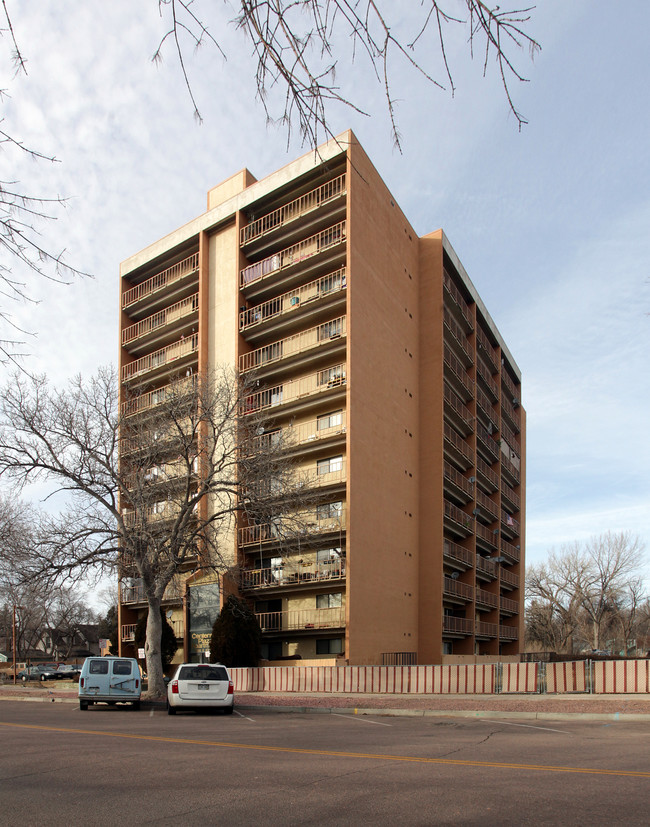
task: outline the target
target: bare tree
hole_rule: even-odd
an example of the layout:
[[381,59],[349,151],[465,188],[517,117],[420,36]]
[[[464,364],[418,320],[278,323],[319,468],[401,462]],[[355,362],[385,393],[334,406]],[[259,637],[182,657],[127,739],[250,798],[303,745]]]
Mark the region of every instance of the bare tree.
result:
[[161,633],[160,606],[166,589],[179,573],[197,570],[223,572],[234,567],[234,541],[224,546],[224,538],[231,537],[235,514],[251,524],[264,525],[286,512],[286,521],[296,520],[308,496],[305,484],[295,476],[280,433],[261,450],[246,450],[265,432],[264,415],[250,406],[252,380],[239,380],[227,369],[210,376],[182,378],[163,388],[126,399],[118,406],[115,371],[105,368],[87,382],[78,377],[61,393],[50,388],[46,380],[19,376],[5,389],[0,408],[0,474],[24,484],[46,478],[69,498],[62,514],[43,517],[29,555],[20,568],[22,577],[30,581],[65,583],[119,566],[120,575],[138,578],[149,608],[146,653],[150,693],[164,694],[160,649]]
[[[516,66],[514,53],[524,48],[533,56],[541,47],[526,30],[533,7],[505,10],[480,0],[430,0],[407,3],[414,22],[410,35],[402,34],[405,4],[375,0],[242,0],[233,4],[235,26],[244,32],[253,49],[257,93],[269,120],[280,121],[290,133],[295,123],[303,140],[315,148],[323,135],[332,135],[329,125],[329,106],[337,102],[364,114],[360,100],[346,97],[337,84],[337,75],[346,72],[350,64],[361,58],[383,89],[394,142],[401,145],[395,108],[398,91],[394,87],[394,64],[403,62],[437,88],[455,90],[447,43],[450,27],[463,28],[472,57],[475,50],[482,56],[484,75],[494,61],[510,109],[520,127],[527,122],[513,101],[510,84],[527,80]],[[224,54],[222,32],[213,33],[206,22],[207,4],[198,0],[158,0],[159,11],[169,26],[153,57],[160,61],[165,46],[170,43],[178,61],[197,119],[201,118],[187,70],[187,45],[196,48],[208,43]],[[274,91],[282,101],[280,114],[275,114],[268,100]]]
[[547,645],[553,642],[557,651],[571,653],[576,646],[600,649],[606,632],[614,639],[622,632],[623,648],[637,623],[637,613],[645,597],[643,584],[640,578],[644,549],[640,539],[627,532],[617,533],[609,532],[593,538],[583,545],[576,543],[562,548],[559,553],[551,552],[545,564],[530,567],[526,576],[526,589],[529,602],[527,636],[531,640]]

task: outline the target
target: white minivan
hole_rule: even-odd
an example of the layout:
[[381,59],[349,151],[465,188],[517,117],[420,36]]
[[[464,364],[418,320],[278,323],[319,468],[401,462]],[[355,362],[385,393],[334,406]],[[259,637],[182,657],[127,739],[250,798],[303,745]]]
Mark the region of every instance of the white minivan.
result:
[[78,696],[81,710],[87,710],[89,706],[98,703],[106,703],[112,705],[119,703],[130,703],[134,709],[140,709],[141,685],[141,675],[137,661],[132,658],[108,657],[88,657],[83,664],[79,680]]

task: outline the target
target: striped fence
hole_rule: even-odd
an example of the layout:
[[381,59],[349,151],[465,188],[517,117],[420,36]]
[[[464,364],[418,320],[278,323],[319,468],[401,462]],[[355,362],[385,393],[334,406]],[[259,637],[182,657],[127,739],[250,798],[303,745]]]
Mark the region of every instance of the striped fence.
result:
[[357,694],[470,694],[474,695],[504,693],[650,693],[650,660],[632,660],[628,661],[584,661],[553,663],[508,663],[411,666],[296,666],[237,668],[231,670],[236,692],[334,693]]

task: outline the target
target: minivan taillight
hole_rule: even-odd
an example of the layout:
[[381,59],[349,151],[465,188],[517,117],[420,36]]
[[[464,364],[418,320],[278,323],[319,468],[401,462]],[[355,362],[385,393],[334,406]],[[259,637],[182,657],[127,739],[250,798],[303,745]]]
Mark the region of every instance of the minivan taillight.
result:
[[232,681],[229,681],[228,692],[227,694],[229,695],[233,694],[234,690],[233,683]]
[[85,678],[81,678],[80,680],[80,684],[81,688],[84,688],[85,682]]
[[178,694],[179,691],[178,686],[178,682],[179,681],[175,680],[171,683],[172,690],[172,694]]

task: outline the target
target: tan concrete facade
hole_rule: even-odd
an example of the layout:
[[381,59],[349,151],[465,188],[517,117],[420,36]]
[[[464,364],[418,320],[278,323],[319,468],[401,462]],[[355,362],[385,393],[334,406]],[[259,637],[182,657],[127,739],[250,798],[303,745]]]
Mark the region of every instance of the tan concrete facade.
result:
[[[274,525],[238,525],[229,541],[239,567],[238,591],[253,604],[263,630],[265,657],[354,664],[435,663],[516,656],[523,639],[525,428],[520,371],[442,230],[419,239],[353,134],[349,132],[258,182],[246,169],[209,191],[207,212],[122,264],[121,370],[148,351],[129,331],[153,309],[169,307],[169,342],[190,332],[199,342],[187,365],[194,371],[226,365],[254,373],[260,389],[253,403],[271,416],[273,427],[291,434],[296,468],[318,490],[318,503],[307,516],[305,535],[287,544]],[[142,606],[132,599],[133,587],[120,607],[124,644]],[[179,319],[195,289],[198,303],[192,327]],[[151,282],[162,283],[157,304],[136,296]],[[165,375],[144,372],[142,387],[165,383]],[[178,598],[172,610],[180,628],[189,621]],[[191,629],[179,628],[186,655]]]

